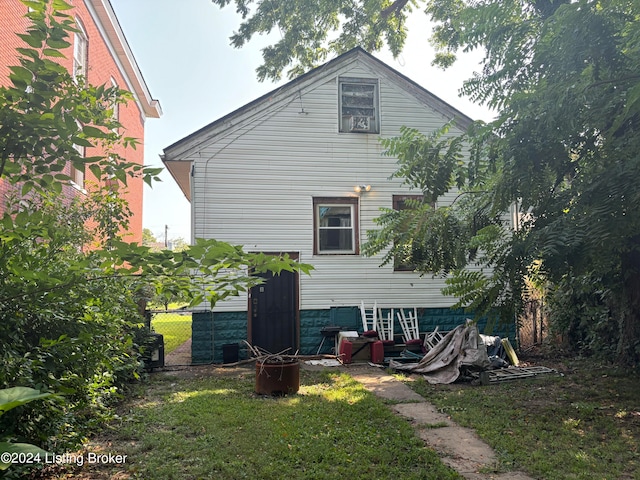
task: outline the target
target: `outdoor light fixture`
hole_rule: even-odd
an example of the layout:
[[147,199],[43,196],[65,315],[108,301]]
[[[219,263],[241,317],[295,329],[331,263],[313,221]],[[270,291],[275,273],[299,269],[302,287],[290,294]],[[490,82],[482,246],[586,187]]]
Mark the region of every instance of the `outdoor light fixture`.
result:
[[367,192],[371,190],[371,185],[367,184],[368,185],[363,184],[361,185],[357,185],[354,187],[354,191],[358,193],[362,192],[363,191]]

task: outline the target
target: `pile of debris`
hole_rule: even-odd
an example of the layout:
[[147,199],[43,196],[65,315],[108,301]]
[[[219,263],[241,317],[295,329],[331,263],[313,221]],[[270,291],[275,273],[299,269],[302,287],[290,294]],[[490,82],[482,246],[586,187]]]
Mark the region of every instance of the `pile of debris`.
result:
[[448,333],[418,361],[406,362],[407,358],[400,360],[390,360],[389,367],[394,370],[412,373],[422,374],[427,381],[432,384],[448,384],[464,378],[477,383],[487,384],[530,377],[544,373],[554,373],[554,370],[543,367],[519,367],[519,360],[508,339],[480,335],[476,325],[472,323],[458,326]]

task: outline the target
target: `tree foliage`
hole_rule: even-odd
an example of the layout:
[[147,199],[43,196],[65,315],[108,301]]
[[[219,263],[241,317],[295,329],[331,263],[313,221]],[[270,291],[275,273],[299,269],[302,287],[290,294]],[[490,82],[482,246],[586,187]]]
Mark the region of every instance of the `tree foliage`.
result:
[[[494,122],[474,125],[467,136],[472,155],[465,172],[464,194],[453,208],[446,207],[437,223],[435,211],[417,203],[414,214],[383,211],[380,221],[383,231],[372,234],[374,252],[386,241],[393,255],[401,253],[398,245],[426,244],[431,252],[439,249],[436,238],[446,238],[455,223],[459,240],[449,243],[448,253],[422,263],[422,271],[453,274],[446,292],[458,295],[465,303],[485,308],[499,307],[513,319],[526,292],[523,278],[533,270],[546,281],[558,312],[560,333],[566,333],[569,326],[581,329],[579,338],[595,339],[597,332],[608,332],[601,340],[607,351],[612,347],[621,362],[636,363],[640,360],[640,218],[634,211],[640,200],[637,178],[640,171],[640,3],[630,0],[427,0],[423,2],[325,2],[320,9],[319,22],[295,21],[292,12],[309,19],[316,6],[308,2],[279,2],[280,10],[263,1],[251,17],[249,8],[254,2],[237,0],[236,5],[246,20],[233,38],[234,45],[241,46],[254,35],[276,26],[283,30],[283,40],[264,50],[264,62],[259,71],[259,78],[277,78],[284,67],[292,63],[294,74],[323,58],[328,53],[359,44],[369,51],[378,50],[385,41],[396,55],[404,39],[404,18],[411,8],[421,4],[435,25],[431,39],[438,52],[433,63],[445,68],[453,64],[459,51],[479,50],[484,56],[480,70],[464,82],[461,93],[474,101],[491,107],[498,113]],[[368,36],[384,17],[396,19],[399,35],[367,43]],[[420,189],[416,171],[426,180],[429,158],[419,159],[403,172],[416,188]],[[599,311],[592,322],[584,322],[567,308],[569,297],[582,306]],[[417,135],[410,143],[398,143],[397,154],[409,157],[425,143]],[[516,232],[510,232],[500,214],[508,211],[518,205]],[[591,285],[595,302],[584,304],[586,286]],[[413,249],[419,267],[422,249]],[[582,285],[573,297],[568,295],[576,284]],[[468,261],[477,269],[459,269]],[[326,8],[334,17],[322,15]],[[229,1],[213,1],[225,6]],[[358,24],[358,32],[348,28]]]
[[238,30],[230,37],[231,45],[238,48],[250,41],[254,35],[266,34],[278,29],[282,39],[262,50],[263,64],[256,70],[259,81],[267,79],[276,80],[280,79],[284,70],[289,66],[288,77],[292,78],[324,62],[332,54],[341,54],[359,45],[369,51],[378,51],[386,44],[396,56],[400,53],[407,37],[406,22],[407,15],[421,2],[414,0],[322,0],[314,2],[302,0],[211,0],[221,8],[234,3],[243,20]]
[[[288,258],[246,252],[240,247],[213,240],[199,240],[195,246],[179,251],[150,252],[149,248],[122,241],[131,213],[115,185],[125,186],[128,179],[138,175],[151,184],[160,171],[132,163],[116,154],[116,145],[135,145],[137,141],[120,135],[121,127],[112,116],[114,102],[129,102],[131,95],[120,90],[86,84],[83,79],[75,80],[55,60],[62,57],[75,26],[67,12],[71,7],[62,0],[24,0],[32,26],[21,36],[26,45],[18,50],[20,65],[11,68],[10,86],[0,88],[0,179],[22,187],[15,197],[7,201],[0,228],[0,388],[26,387],[64,395],[64,401],[45,397],[42,402],[16,407],[0,417],[0,444],[30,443],[54,452],[68,451],[78,446],[97,423],[112,415],[112,404],[121,397],[128,383],[141,377],[144,332],[140,308],[153,292],[165,295],[176,293],[194,303],[208,302],[210,306],[261,281],[248,272],[310,271],[311,267]],[[99,182],[74,199],[64,196],[64,187],[72,181],[66,173],[69,165],[90,170]],[[103,154],[90,157],[82,156],[77,146],[99,146]],[[4,474],[22,479],[23,472],[13,467]]]
[[620,361],[636,363],[640,357],[640,297],[638,293],[640,222],[632,207],[640,198],[640,190],[634,179],[639,174],[640,76],[638,69],[640,62],[640,9],[636,1],[590,1],[494,2],[472,3],[431,2],[427,10],[438,23],[434,39],[443,50],[445,63],[458,48],[483,48],[486,52],[482,71],[464,84],[463,92],[474,100],[491,105],[500,111],[497,120],[487,127],[488,136],[471,138],[482,146],[498,168],[491,176],[492,188],[484,197],[476,199],[475,205],[486,203],[496,210],[507,210],[510,203],[517,202],[524,215],[520,219],[519,231],[508,243],[508,255],[496,266],[520,265],[520,271],[539,259],[541,272],[559,295],[567,291],[554,286],[571,284],[570,279],[588,278],[596,273],[606,284],[594,284],[594,293],[603,286],[609,293],[606,301],[609,322],[615,326],[603,340],[603,346],[614,345]]

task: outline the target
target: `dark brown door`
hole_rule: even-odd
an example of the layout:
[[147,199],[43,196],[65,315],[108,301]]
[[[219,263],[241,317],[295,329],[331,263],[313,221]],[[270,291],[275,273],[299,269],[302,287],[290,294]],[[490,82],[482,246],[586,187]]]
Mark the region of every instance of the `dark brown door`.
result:
[[249,302],[250,330],[250,340],[253,346],[261,347],[271,353],[279,353],[287,349],[287,354],[294,354],[297,350],[297,337],[296,330],[298,301],[297,296],[297,274],[284,271],[277,275],[269,273],[259,275],[266,281],[262,284],[254,287],[250,290]]

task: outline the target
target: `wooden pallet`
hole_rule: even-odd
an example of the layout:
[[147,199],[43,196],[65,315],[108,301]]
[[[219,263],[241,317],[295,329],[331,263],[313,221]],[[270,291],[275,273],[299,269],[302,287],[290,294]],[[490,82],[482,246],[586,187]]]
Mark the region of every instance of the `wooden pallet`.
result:
[[517,380],[521,379],[534,377],[543,374],[557,373],[557,371],[546,367],[509,367],[507,368],[481,372],[480,379],[482,385],[488,385],[492,383]]

